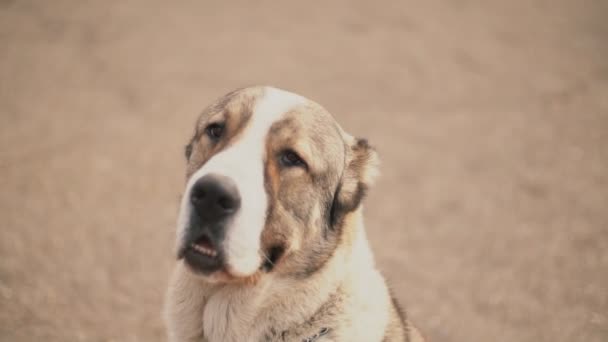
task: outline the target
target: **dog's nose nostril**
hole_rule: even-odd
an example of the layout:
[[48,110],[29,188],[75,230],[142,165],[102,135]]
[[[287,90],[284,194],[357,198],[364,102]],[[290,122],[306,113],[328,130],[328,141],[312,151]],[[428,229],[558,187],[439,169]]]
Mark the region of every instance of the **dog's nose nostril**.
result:
[[223,176],[213,174],[209,174],[196,181],[192,188],[190,199],[195,211],[202,219],[211,221],[218,220],[237,211],[240,206],[240,196],[235,184],[230,178]]
[[236,207],[236,202],[232,199],[228,197],[223,197],[218,200],[218,205],[222,208],[226,210],[234,210]]
[[191,202],[194,204],[199,202],[203,200],[205,196],[206,195],[204,190],[199,188],[194,188],[191,197]]

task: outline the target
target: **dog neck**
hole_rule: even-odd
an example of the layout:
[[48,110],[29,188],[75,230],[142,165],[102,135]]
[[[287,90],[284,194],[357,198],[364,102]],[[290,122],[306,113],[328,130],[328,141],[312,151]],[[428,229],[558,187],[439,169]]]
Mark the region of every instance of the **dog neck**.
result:
[[344,242],[338,247],[333,255],[320,270],[306,279],[297,279],[275,276],[271,273],[263,276],[254,284],[242,284],[208,285],[203,304],[203,330],[206,341],[247,341],[251,340],[278,341],[294,341],[305,340],[332,328],[339,316],[339,302],[344,294],[344,284],[352,283],[349,279],[359,273],[362,267],[374,267],[371,255],[360,214],[357,210],[345,218]]

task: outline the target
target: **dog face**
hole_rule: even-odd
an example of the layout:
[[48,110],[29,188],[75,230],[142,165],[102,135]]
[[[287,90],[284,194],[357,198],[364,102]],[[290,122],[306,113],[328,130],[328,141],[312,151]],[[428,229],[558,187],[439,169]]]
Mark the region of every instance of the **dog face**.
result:
[[191,270],[212,282],[236,281],[256,278],[270,272],[295,276],[307,276],[322,267],[342,241],[344,217],[358,208],[373,177],[377,156],[364,140],[355,139],[344,133],[331,116],[321,106],[300,96],[271,87],[256,87],[238,90],[223,97],[205,110],[197,122],[194,136],[186,147],[187,167],[187,184],[182,198],[178,224],[177,251]]

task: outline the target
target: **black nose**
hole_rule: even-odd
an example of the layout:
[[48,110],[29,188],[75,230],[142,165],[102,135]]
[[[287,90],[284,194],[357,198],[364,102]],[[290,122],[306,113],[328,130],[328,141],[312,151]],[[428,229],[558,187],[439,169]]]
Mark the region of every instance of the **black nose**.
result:
[[197,180],[192,188],[191,195],[191,202],[196,212],[202,220],[216,221],[236,212],[240,208],[241,199],[237,188],[233,181],[229,178],[221,175],[209,174]]

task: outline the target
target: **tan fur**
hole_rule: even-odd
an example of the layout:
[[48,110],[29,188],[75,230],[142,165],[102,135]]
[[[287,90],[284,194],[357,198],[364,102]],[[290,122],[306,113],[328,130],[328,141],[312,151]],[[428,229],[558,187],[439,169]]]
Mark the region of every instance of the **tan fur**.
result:
[[[267,139],[264,159],[267,196],[270,204],[261,240],[265,252],[278,245],[285,251],[275,263],[271,272],[260,271],[245,279],[235,279],[223,272],[214,273],[213,283],[195,274],[179,260],[171,277],[166,300],[165,317],[170,342],[195,341],[200,342],[235,341],[302,341],[327,327],[329,332],[315,341],[422,341],[416,329],[406,324],[396,308],[383,278],[376,268],[363,225],[361,200],[366,189],[373,184],[377,168],[377,157],[366,141],[354,138],[343,132],[324,109],[312,101],[305,106],[298,108],[272,127]],[[230,94],[208,109],[199,121],[197,132],[214,116],[231,113],[245,121],[246,115],[238,114],[249,109],[257,96],[261,96],[260,87]],[[281,170],[273,156],[286,147],[296,150],[307,161],[308,169]],[[190,161],[188,170],[195,170],[215,153],[207,149],[196,132],[194,140],[196,154]],[[326,205],[332,199],[337,211],[333,228],[328,232],[324,225],[328,218]],[[227,139],[223,144],[235,143]],[[247,104],[238,104],[247,98]]]
[[[190,162],[187,164],[186,175],[188,177],[214,155],[233,144],[237,143],[241,134],[247,127],[256,99],[261,96],[262,90],[260,87],[253,87],[234,91],[220,98],[212,105],[206,108],[201,115],[196,125],[194,135],[189,143],[191,154],[188,158]],[[212,122],[221,122],[226,121],[226,130],[229,135],[229,139],[221,141],[218,145],[210,147],[204,143],[204,130],[207,125]]]

